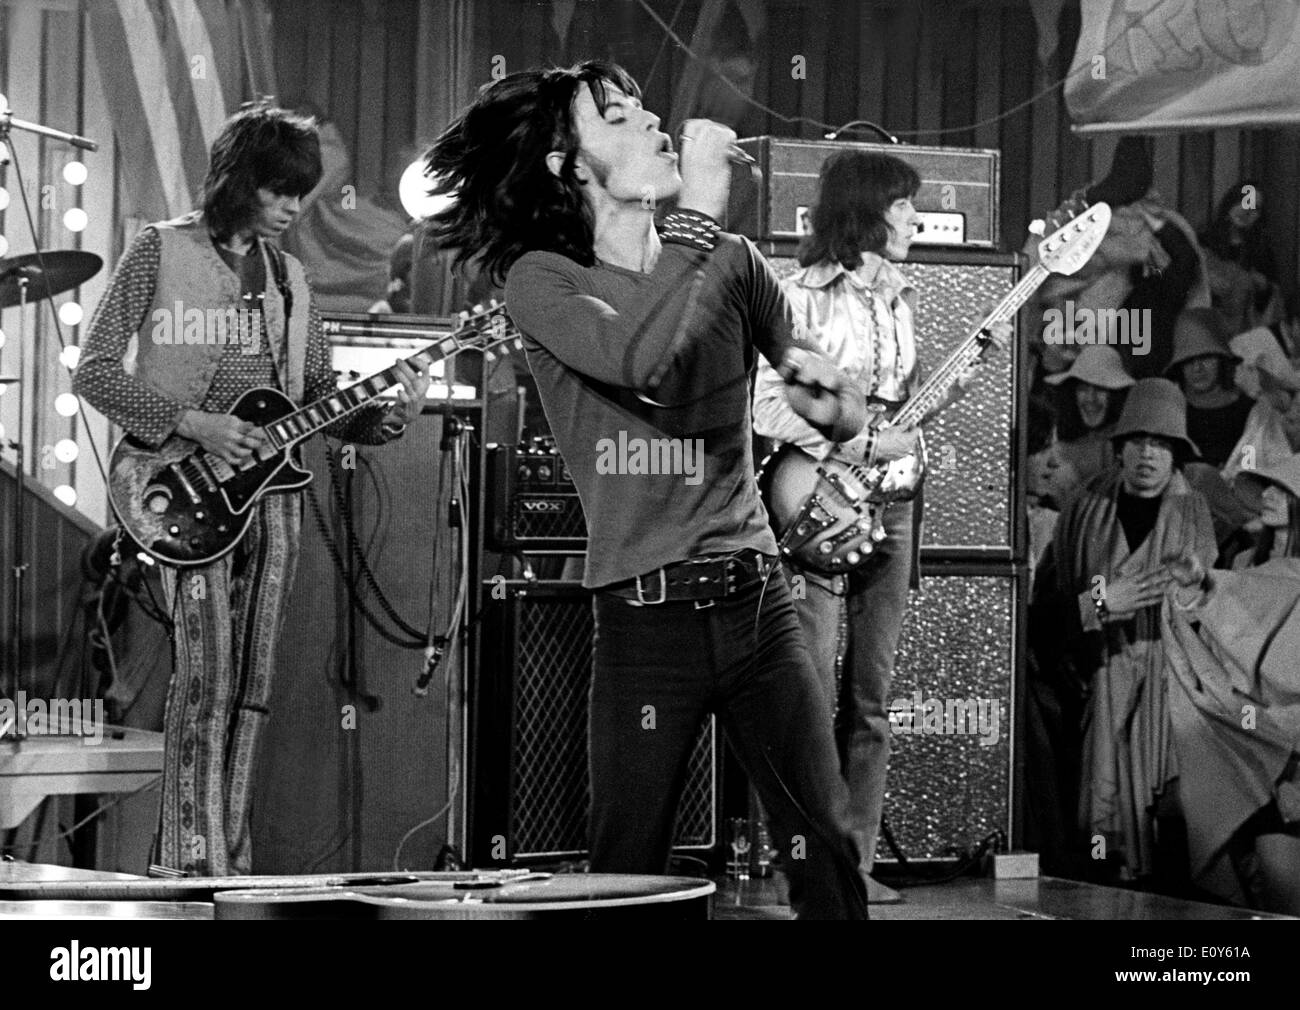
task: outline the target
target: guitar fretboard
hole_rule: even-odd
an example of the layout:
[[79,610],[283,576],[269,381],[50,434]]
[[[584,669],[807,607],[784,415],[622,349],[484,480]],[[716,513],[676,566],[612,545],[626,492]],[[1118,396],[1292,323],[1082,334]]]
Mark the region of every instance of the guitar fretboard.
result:
[[[401,382],[394,366],[316,401],[268,425],[266,431],[271,447],[282,450],[311,436],[362,407]],[[413,370],[418,372],[463,350],[470,349],[486,350],[509,341],[511,330],[503,312],[495,310],[474,319],[461,328],[404,360]]]
[[978,358],[992,337],[987,331],[989,326],[1009,320],[1051,273],[1040,264],[1035,264],[1007,294],[988,317],[969,333],[938,369],[925,381],[915,395],[886,423],[905,428],[916,426],[941,403],[957,380]]

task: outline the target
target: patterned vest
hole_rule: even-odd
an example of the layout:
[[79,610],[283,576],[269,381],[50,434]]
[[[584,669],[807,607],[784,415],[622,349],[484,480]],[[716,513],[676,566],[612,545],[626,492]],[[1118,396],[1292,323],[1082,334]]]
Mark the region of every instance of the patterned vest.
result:
[[[192,408],[200,407],[216,373],[225,342],[238,337],[225,331],[230,309],[241,306],[239,277],[226,265],[212,243],[200,211],[176,219],[151,225],[161,237],[161,253],[153,304],[138,333],[138,348],[134,363],[126,365],[140,380]],[[266,243],[262,243],[267,291],[261,308],[281,386],[295,403],[302,403],[310,294],[302,264],[292,256],[284,254],[284,271],[293,299],[287,343],[281,344],[286,310]],[[203,319],[203,342],[199,342],[191,321]]]

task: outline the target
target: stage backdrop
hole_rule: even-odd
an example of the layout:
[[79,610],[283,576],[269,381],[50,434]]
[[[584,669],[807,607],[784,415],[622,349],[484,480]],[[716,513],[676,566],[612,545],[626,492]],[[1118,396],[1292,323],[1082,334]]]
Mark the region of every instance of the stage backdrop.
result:
[[1095,0],[1081,4],[1082,26],[1065,93],[1069,110],[1079,132],[1193,130],[1246,125],[1271,126],[1300,123],[1300,4],[1292,0]]

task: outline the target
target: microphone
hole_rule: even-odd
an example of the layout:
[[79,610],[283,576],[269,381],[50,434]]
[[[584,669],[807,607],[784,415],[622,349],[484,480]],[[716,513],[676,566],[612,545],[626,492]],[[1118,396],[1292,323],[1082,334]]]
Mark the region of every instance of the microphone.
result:
[[733,165],[748,166],[756,165],[757,161],[738,145],[734,144],[729,148],[728,159]]
[[[745,151],[737,144],[731,144],[728,151],[728,160],[731,164],[741,166],[753,166],[757,164],[756,160]],[[679,131],[677,138],[677,150],[682,150],[682,141],[693,138],[688,137],[683,126]]]

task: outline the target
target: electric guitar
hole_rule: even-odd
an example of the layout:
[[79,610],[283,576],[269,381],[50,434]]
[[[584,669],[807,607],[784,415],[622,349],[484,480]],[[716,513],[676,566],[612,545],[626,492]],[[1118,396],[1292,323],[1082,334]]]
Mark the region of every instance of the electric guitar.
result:
[[[211,563],[231,551],[246,533],[254,506],[265,494],[289,492],[309,484],[312,474],[300,466],[299,443],[358,409],[398,382],[395,366],[300,408],[279,390],[261,387],[242,394],[228,412],[265,430],[266,440],[253,456],[235,466],[191,440],[174,435],[155,450],[127,435],[116,444],[109,463],[109,498],[122,527],[149,555],[170,566],[191,567]],[[463,314],[456,330],[405,360],[417,371],[467,350],[508,353],[510,343],[519,346],[519,335],[502,306],[494,301],[488,309]]]
[[[917,451],[900,459],[872,465],[831,455],[821,462],[789,443],[781,446],[763,462],[759,481],[783,554],[804,568],[824,574],[838,574],[865,565],[877,542],[884,538],[883,516],[890,503],[913,499],[925,474],[926,462],[924,440],[918,436]],[[1050,274],[1073,275],[1089,260],[1105,235],[1112,215],[1108,204],[1098,203],[1088,207],[1070,200],[1048,218],[1057,228],[1037,245],[1039,260],[981,323],[976,326],[902,407],[890,417],[877,413],[877,426],[915,427],[942,403],[959,378],[977,361],[992,338],[988,327],[1011,319]]]

